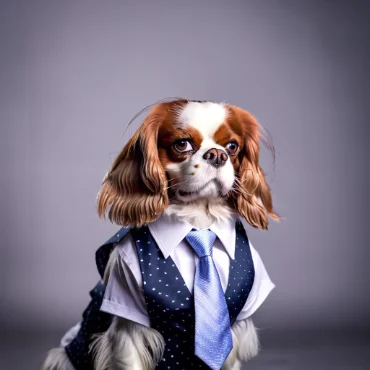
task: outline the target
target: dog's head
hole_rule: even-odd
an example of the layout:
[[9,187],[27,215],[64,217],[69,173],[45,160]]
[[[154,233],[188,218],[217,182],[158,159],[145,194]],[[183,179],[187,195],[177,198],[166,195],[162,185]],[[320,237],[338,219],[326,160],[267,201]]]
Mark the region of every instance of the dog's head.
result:
[[170,102],[162,103],[155,106],[115,160],[111,168],[105,176],[98,197],[98,212],[101,217],[105,217],[105,212],[109,207],[108,218],[119,225],[138,226],[152,222],[158,218],[171,203],[192,203],[202,200],[223,200],[224,204],[235,210],[253,226],[262,229],[267,229],[269,216],[275,219],[279,219],[273,209],[271,193],[259,164],[260,125],[252,115],[238,107],[226,104],[219,104],[211,102],[199,102],[184,100],[178,100]]

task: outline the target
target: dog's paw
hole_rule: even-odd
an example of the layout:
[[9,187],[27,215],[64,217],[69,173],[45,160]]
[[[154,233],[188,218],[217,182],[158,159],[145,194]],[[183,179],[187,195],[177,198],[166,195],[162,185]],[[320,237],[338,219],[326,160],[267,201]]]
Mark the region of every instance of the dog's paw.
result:
[[41,368],[41,370],[75,370],[73,366],[70,362],[68,357],[63,347],[59,347],[50,350]]
[[240,361],[234,358],[228,358],[222,367],[222,370],[240,370],[242,365]]

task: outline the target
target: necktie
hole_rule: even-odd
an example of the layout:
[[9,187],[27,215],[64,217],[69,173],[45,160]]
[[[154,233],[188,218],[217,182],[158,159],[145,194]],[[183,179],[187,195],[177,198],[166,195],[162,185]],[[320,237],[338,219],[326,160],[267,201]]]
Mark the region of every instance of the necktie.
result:
[[229,315],[225,298],[217,270],[214,263],[212,255],[212,249],[216,236],[211,230],[197,230],[193,229],[186,237],[186,239],[198,255],[199,259],[196,269],[194,284],[195,326],[195,355],[201,359],[213,370],[219,370],[228,356],[232,348],[232,339]]

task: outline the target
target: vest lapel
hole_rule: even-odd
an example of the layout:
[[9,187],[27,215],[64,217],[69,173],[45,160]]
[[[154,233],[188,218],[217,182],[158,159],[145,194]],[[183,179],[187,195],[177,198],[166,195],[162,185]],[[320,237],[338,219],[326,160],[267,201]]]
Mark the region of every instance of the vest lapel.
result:
[[246,302],[253,285],[255,272],[248,238],[241,221],[236,224],[236,240],[235,259],[230,262],[229,280],[227,288],[225,292],[225,296],[230,316],[230,321],[231,325],[234,323],[241,310],[244,306]]
[[[194,298],[187,287],[176,265],[169,256],[166,260],[146,226],[139,229],[131,230],[138,254],[144,287],[144,295],[147,307],[151,327],[159,331],[162,335],[166,343],[165,355],[156,368],[158,370],[177,369],[179,364],[184,362],[189,366],[186,368],[209,369],[209,367],[194,354],[195,326]],[[248,239],[241,223],[237,224],[235,259],[230,261],[230,268],[228,285],[225,294],[231,324],[233,324],[244,305],[247,299],[254,280],[254,269]]]

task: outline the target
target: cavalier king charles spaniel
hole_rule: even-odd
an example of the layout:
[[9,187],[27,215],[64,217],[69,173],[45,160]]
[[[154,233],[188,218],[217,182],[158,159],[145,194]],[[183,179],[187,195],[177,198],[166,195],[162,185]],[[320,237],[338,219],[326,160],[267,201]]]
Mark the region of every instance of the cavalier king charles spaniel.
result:
[[[199,229],[209,228],[214,222],[227,220],[236,215],[246,220],[250,226],[260,229],[268,229],[269,217],[275,220],[281,219],[273,209],[271,192],[259,163],[260,141],[264,139],[260,125],[250,113],[236,106],[224,103],[179,99],[174,101],[158,103],[154,106],[141,125],[116,158],[105,176],[97,198],[99,216],[120,225],[137,228],[154,223],[164,215],[190,224]],[[147,326],[115,315],[111,326],[95,340],[93,347],[95,358],[95,370],[117,369],[153,370],[164,354],[165,343],[159,332]],[[259,344],[256,330],[250,317],[233,322],[232,329],[233,348],[221,369],[240,369],[242,363],[257,355]],[[74,369],[62,347],[51,350],[43,366],[43,370],[61,370]],[[119,254],[112,252],[105,271],[104,282],[108,282],[112,271],[120,259]],[[191,365],[181,364],[187,369]]]

